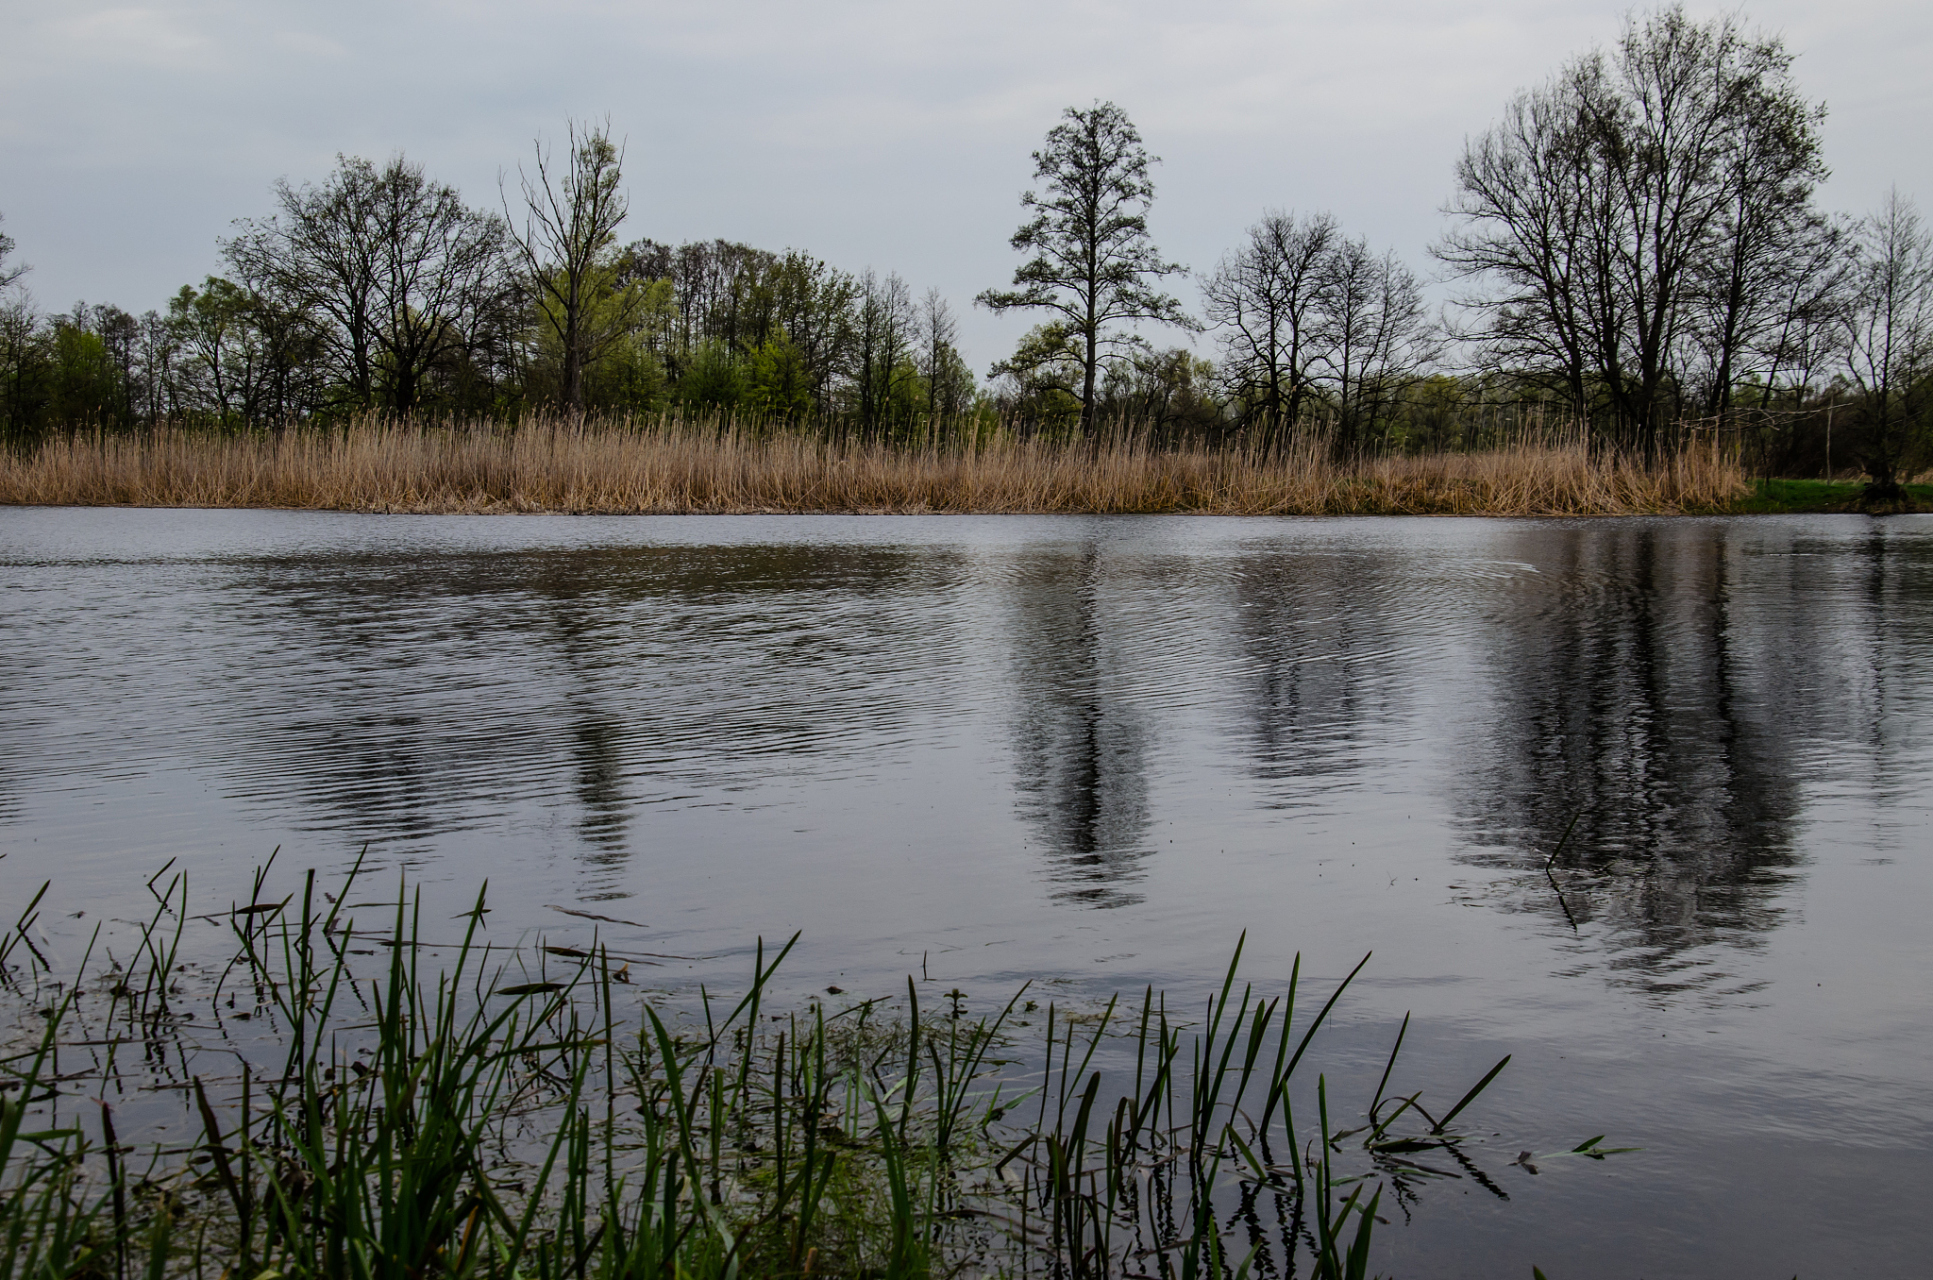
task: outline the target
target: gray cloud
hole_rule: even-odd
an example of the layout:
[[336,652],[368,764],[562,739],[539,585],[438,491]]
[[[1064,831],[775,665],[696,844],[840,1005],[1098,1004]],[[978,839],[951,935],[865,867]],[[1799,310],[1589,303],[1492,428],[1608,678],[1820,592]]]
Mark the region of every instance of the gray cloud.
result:
[[[716,3],[438,3],[434,0],[31,4],[0,0],[8,48],[0,98],[0,206],[45,306],[86,298],[142,310],[216,266],[215,242],[233,218],[266,212],[273,178],[320,179],[339,151],[380,157],[401,149],[481,203],[495,202],[497,177],[570,116],[609,116],[629,142],[634,234],[672,240],[713,235],[810,249],[841,266],[900,270],[918,289],[936,283],[963,309],[977,290],[1006,280],[1028,156],[1063,106],[1109,97],[1128,109],[1163,164],[1153,229],[1167,253],[1204,270],[1264,207],[1323,208],[1424,268],[1461,140],[1489,125],[1514,89],[1541,79],[1572,53],[1616,36],[1622,6],[1501,0],[1469,4],[1048,0],[965,3],[733,0]],[[1786,36],[1808,95],[1828,102],[1829,204],[1858,212],[1892,185],[1933,200],[1933,154],[1920,135],[1932,111],[1933,11],[1893,0],[1818,6],[1785,0],[1752,8],[1751,19]],[[1025,321],[970,314],[967,353],[984,370]]]

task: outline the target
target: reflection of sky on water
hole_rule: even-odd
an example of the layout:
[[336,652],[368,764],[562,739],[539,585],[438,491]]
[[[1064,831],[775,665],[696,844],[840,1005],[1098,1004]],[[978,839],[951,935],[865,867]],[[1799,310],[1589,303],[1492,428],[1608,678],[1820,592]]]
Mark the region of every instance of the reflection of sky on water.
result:
[[[752,937],[803,931],[797,985],[889,991],[910,968],[981,990],[1044,974],[1077,991],[1194,983],[1218,971],[1242,928],[1261,982],[1301,950],[1322,973],[1377,951],[1358,997],[1369,1013],[1433,1020],[1416,1041],[1459,1072],[1501,1044],[1527,1065],[1495,1106],[1531,1130],[1589,1110],[1653,1148],[1644,1183],[1593,1191],[1663,1223],[1742,1190],[1769,1206],[1839,1193],[1778,1171],[1836,1143],[1889,1154],[1889,1195],[1933,1190],[1926,1150],[1933,1099],[1914,1065],[1933,1053],[1925,919],[1933,894],[1926,858],[1933,526],[1921,520],[1574,521],[752,518],[641,520],[344,517],[295,513],[0,510],[0,893],[50,874],[109,908],[140,870],[181,854],[203,885],[228,885],[278,844],[285,864],[341,869],[361,850],[456,900],[490,878],[496,930],[589,928],[552,903],[644,922],[632,945],[724,959],[662,980],[735,973]],[[1704,1245],[1689,1224],[1659,1256],[1842,1260],[1825,1237],[1722,1232]],[[1749,1149],[1754,1173],[1713,1180],[1700,1152]],[[1622,1274],[1663,1270],[1621,1240]],[[1881,1166],[1842,1155],[1847,1189]],[[1460,1222],[1462,1247],[1484,1238],[1481,1217]]]
[[[643,892],[630,860],[668,854],[658,814],[817,808],[914,765],[924,787],[973,795],[978,815],[1039,852],[1037,892],[1066,906],[1140,903],[1176,809],[1161,800],[1182,781],[1230,787],[1221,821],[1298,836],[1297,818],[1386,830],[1366,790],[1447,806],[1458,861],[1507,873],[1484,881],[1484,901],[1585,927],[1667,991],[1672,956],[1717,941],[1746,945],[1783,918],[1778,889],[1797,873],[1806,784],[1832,775],[1869,788],[1876,815],[1923,786],[1927,541],[1914,524],[1694,522],[635,521],[361,520],[277,513],[8,512],[7,750],[0,801],[17,832],[48,804],[143,780],[184,795],[159,824],[121,812],[122,836],[168,848],[208,822],[329,837],[433,863],[453,840],[534,828],[586,899]],[[965,748],[982,758],[966,770],[921,767]],[[111,830],[119,804],[94,793],[87,804]]]
[[[700,521],[395,521],[252,513],[8,512],[7,727],[0,804],[18,832],[56,795],[96,810],[88,829],[170,849],[208,822],[331,838],[431,864],[482,837],[536,837],[587,901],[650,891],[632,861],[676,858],[663,814],[733,813],[769,836],[790,819],[756,815],[839,803],[912,765],[921,788],[971,798],[978,817],[1038,852],[1034,892],[1065,906],[1143,903],[1171,823],[1199,797],[1163,804],[1179,783],[1229,787],[1221,825],[1388,830],[1368,791],[1446,806],[1457,861],[1503,873],[1482,881],[1480,900],[1583,930],[1639,983],[1663,993],[1713,976],[1678,973],[1682,955],[1714,942],[1748,945],[1783,918],[1808,783],[1826,773],[1870,788],[1875,814],[1924,785],[1922,648],[1930,545],[1914,524],[1730,522]],[[98,793],[133,781],[178,801],[157,823]],[[932,769],[966,748],[978,767]]]

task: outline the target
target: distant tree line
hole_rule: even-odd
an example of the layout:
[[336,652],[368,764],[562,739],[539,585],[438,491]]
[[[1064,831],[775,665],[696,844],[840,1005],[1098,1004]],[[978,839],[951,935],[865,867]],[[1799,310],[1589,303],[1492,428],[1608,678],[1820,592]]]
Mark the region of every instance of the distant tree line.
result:
[[1578,418],[1596,423],[1610,440],[1650,455],[1677,422],[1730,417],[1737,410],[1805,409],[1821,397],[1852,400],[1860,458],[1880,486],[1889,486],[1924,424],[1933,286],[1927,233],[1909,203],[1896,195],[1860,222],[1821,213],[1813,197],[1825,170],[1818,131],[1825,109],[1804,100],[1791,75],[1792,57],[1777,39],[1749,35],[1736,15],[1699,23],[1676,7],[1629,20],[1617,45],[1576,58],[1544,84],[1516,95],[1500,123],[1468,145],[1458,164],[1453,227],[1436,254],[1468,288],[1462,309],[1477,365],[1520,370],[1543,379]]
[[625,217],[620,152],[605,128],[572,125],[561,162],[540,147],[513,208],[479,209],[401,156],[381,165],[348,156],[318,185],[275,184],[275,214],[241,222],[220,247],[225,270],[140,317],[106,305],[42,317],[16,288],[0,314],[0,420],[9,439],[28,442],[49,430],[87,425],[115,431],[163,421],[276,429],[376,412],[445,417],[518,417],[534,410],[639,415],[683,408],[769,418],[837,418],[880,433],[972,414],[985,400],[956,346],[957,318],[935,290],[918,299],[900,276],[844,272],[800,252],[774,253],[720,240],[682,245],[617,241]]
[[[272,431],[372,412],[513,421],[534,411],[638,416],[676,410],[802,424],[885,439],[931,439],[965,421],[1082,435],[1128,426],[1161,442],[1242,443],[1272,449],[1315,432],[1337,451],[1480,448],[1527,426],[1569,423],[1616,449],[1653,457],[1696,428],[1741,436],[1764,469],[1796,474],[1858,465],[1881,491],[1928,466],[1933,376],[1933,240],[1911,201],[1897,194],[1861,220],[1820,211],[1822,107],[1803,98],[1781,40],[1750,33],[1736,14],[1697,22],[1676,6],[1628,18],[1616,44],[1584,54],[1517,96],[1457,160],[1449,226],[1432,253],[1458,295],[1433,314],[1416,270],[1319,212],[1267,211],[1198,283],[1198,313],[1167,290],[1186,270],[1157,251],[1148,228],[1154,158],[1124,111],[1110,102],[1068,109],[1038,151],[1013,247],[1025,257],[1010,286],[981,293],[978,305],[1042,318],[980,381],[957,351],[957,315],[936,289],[918,295],[901,277],[728,242],[624,241],[623,151],[606,124],[571,124],[561,155],[540,144],[492,208],[477,207],[400,155],[383,164],[346,156],[317,184],[276,183],[271,216],[241,221],[221,244],[222,271],[139,317],[107,305],[42,315],[22,288],[12,242],[0,234],[0,432],[16,443],[79,426],[118,431],[167,421]],[[1217,359],[1152,340],[1162,330],[1211,334]]]

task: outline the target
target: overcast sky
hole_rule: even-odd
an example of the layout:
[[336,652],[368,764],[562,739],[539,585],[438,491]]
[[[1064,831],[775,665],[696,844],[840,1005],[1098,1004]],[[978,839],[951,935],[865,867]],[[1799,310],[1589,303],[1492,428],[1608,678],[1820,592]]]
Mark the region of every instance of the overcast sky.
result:
[[[973,294],[1008,281],[1016,259],[1008,247],[1033,150],[1064,106],[1111,98],[1126,108],[1161,164],[1151,225],[1164,252],[1205,271],[1264,208],[1323,209],[1425,272],[1462,140],[1490,125],[1514,89],[1542,80],[1571,54],[1615,38],[1625,7],[1565,0],[1470,2],[982,0],[972,4],[866,0],[504,3],[499,0],[200,0],[128,6],[81,0],[0,0],[0,210],[40,305],[61,310],[81,298],[142,311],[218,267],[216,243],[234,218],[268,213],[271,181],[323,179],[339,151],[380,159],[399,149],[479,204],[495,204],[498,177],[571,117],[606,116],[627,140],[632,216],[623,234],[671,241],[720,236],[774,249],[798,246],[847,269],[898,270],[918,291],[937,284],[964,316],[966,353],[981,372],[1028,323],[973,311]],[[1891,186],[1933,203],[1933,6],[1922,0],[1780,0],[1744,10],[1751,23],[1785,36],[1807,96],[1827,103],[1828,206],[1863,212]]]

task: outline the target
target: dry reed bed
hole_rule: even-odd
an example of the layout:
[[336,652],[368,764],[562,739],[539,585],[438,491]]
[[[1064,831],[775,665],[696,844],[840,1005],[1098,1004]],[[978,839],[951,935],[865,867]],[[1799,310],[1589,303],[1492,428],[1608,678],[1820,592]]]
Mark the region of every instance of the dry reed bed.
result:
[[27,454],[0,454],[0,504],[262,507],[416,513],[1067,513],[1603,515],[1723,510],[1750,490],[1739,462],[1712,445],[1693,446],[1652,469],[1590,451],[1580,443],[1527,443],[1487,453],[1378,458],[1338,465],[1315,443],[1268,457],[1240,449],[1165,451],[1130,442],[1096,447],[1004,438],[970,449],[899,448],[670,423],[644,427],[593,422],[507,430],[364,423],[334,432],[222,435],[166,430],[135,437],[80,436],[52,441]]

